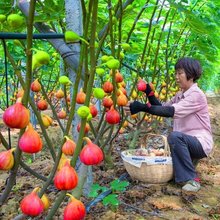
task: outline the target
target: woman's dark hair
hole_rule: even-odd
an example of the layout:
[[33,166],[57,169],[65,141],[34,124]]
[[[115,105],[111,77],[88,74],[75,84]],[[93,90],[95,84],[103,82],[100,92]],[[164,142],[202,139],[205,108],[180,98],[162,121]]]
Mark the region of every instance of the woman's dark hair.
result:
[[186,74],[187,80],[192,79],[193,79],[194,82],[199,79],[202,73],[201,65],[200,65],[199,61],[191,58],[186,57],[184,58],[179,59],[175,65],[175,70],[181,69],[185,69],[184,70]]

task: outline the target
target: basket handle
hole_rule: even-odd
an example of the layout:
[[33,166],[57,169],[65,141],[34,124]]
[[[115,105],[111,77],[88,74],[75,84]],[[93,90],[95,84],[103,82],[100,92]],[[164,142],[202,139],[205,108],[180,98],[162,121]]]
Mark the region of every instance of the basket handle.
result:
[[146,140],[150,137],[148,136],[159,136],[163,138],[164,144],[164,152],[165,150],[164,156],[171,156],[170,148],[168,144],[167,137],[163,135],[157,134],[150,133],[146,134],[146,135],[144,139],[141,143],[141,148],[146,148],[144,147],[145,145]]

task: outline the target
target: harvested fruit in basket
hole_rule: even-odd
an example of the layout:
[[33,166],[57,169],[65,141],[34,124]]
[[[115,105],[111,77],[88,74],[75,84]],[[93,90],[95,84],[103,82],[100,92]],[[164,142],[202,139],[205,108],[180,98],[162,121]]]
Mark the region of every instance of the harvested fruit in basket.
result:
[[152,149],[154,148],[149,149],[143,148],[137,148],[139,149],[127,151],[126,154],[128,156],[147,156],[151,157],[160,156],[164,156],[165,154],[165,150],[163,148],[157,149]]
[[[164,156],[165,151],[163,150],[165,149],[152,149],[150,153],[151,155],[149,156],[154,156],[155,155],[156,156]],[[153,155],[153,154],[154,154],[154,155]]]
[[144,148],[140,148],[135,151],[135,156],[149,156],[148,150]]

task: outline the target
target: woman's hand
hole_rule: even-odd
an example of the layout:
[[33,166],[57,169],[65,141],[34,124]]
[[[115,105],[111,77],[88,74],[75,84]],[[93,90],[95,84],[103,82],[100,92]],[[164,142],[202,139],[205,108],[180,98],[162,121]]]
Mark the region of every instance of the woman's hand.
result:
[[126,114],[128,115],[132,115],[142,111],[143,112],[148,112],[148,110],[150,107],[150,103],[148,104],[144,104],[138,101],[133,101],[135,102],[128,102],[128,103],[124,108]]

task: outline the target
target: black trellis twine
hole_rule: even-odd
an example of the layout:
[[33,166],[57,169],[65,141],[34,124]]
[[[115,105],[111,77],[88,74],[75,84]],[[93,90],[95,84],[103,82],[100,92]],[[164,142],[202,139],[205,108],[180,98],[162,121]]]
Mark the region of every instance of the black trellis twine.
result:
[[[13,33],[5,32],[1,32],[0,35],[0,39],[27,39],[27,34],[23,33]],[[33,39],[55,39],[64,38],[64,34],[50,33],[41,33],[39,34],[33,34]]]

